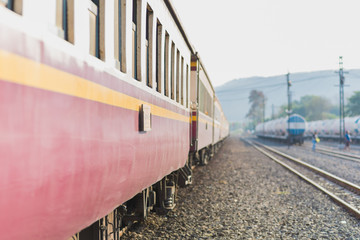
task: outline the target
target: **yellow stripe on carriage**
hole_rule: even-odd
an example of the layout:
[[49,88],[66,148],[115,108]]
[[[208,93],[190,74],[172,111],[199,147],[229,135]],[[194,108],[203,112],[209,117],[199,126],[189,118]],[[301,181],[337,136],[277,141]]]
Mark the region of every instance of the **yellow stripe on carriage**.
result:
[[0,78],[6,81],[36,88],[69,95],[106,104],[131,110],[139,111],[142,103],[151,106],[151,113],[157,116],[185,122],[189,122],[192,120],[189,117],[146,102],[119,92],[77,76],[37,62],[15,54],[0,50]]
[[[191,119],[192,121],[196,121],[199,120],[198,121],[206,124],[207,123],[210,125],[215,125],[212,123],[213,122],[206,119],[200,115],[200,116],[201,117],[197,118],[196,114],[195,116],[193,115]],[[210,117],[209,118],[212,120]]]

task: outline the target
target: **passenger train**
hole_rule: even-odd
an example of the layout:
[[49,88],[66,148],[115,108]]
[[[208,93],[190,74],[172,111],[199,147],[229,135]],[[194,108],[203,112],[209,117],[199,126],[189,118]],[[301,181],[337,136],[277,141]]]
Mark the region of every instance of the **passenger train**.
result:
[[192,45],[170,0],[0,0],[0,178],[0,218],[1,240],[34,239],[116,240],[120,238],[122,225],[127,221],[144,219],[151,209],[161,212],[174,208],[177,188],[192,183],[192,168],[198,164],[206,164],[219,146],[229,134],[229,126],[203,62]]
[[289,117],[276,119],[263,123],[261,123],[256,126],[255,133],[257,137],[277,140],[289,143],[294,144],[298,143],[299,145],[303,144],[304,140],[304,135],[306,128],[307,123],[305,119],[301,116],[297,114],[293,114]]

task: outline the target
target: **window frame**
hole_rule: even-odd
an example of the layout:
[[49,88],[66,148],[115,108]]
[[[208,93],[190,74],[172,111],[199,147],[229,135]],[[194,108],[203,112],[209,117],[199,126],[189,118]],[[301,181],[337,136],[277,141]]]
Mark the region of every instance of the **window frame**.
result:
[[180,104],[183,105],[184,105],[184,58],[185,57],[181,56],[181,69],[180,74],[181,72],[180,89]]
[[175,89],[176,98],[176,102],[180,103],[180,77],[179,79],[180,73],[180,53],[179,49],[177,49],[176,54],[176,74],[175,83],[176,91]]
[[161,76],[162,70],[161,66],[162,58],[162,25],[159,20],[157,20],[156,35],[156,64],[155,62],[156,68],[156,91],[161,93],[162,91],[162,81]]
[[169,97],[169,69],[170,47],[170,36],[166,30],[165,31],[165,36],[164,53],[164,95],[168,97]]
[[153,38],[154,18],[154,14],[152,8],[147,3],[146,14],[146,35],[145,33],[146,44],[146,85],[151,88],[153,87]]
[[58,36],[59,36],[68,42],[74,44],[74,13],[74,0],[56,0],[56,26],[58,29]]
[[114,3],[114,49],[115,67],[119,70],[125,73],[126,73],[126,18],[126,0],[115,0]]
[[189,108],[189,66],[190,65],[186,64],[186,108]]
[[170,74],[170,89],[171,93],[170,94],[170,98],[173,100],[175,100],[175,90],[174,92],[175,84],[175,44],[172,40],[171,49],[171,57]]
[[[105,61],[105,0],[90,0],[90,6],[89,10],[90,16],[90,54],[103,61]],[[95,16],[95,26],[92,26],[93,20],[94,22],[93,16]],[[93,39],[94,37],[95,34],[95,39]],[[98,5],[96,3],[97,1]]]
[[141,13],[142,1],[140,0],[132,0],[132,32],[133,30],[132,37],[132,75],[135,80],[141,81],[141,35],[142,37],[141,26],[142,21],[141,17],[142,15]]
[[2,6],[20,15],[23,15],[23,0],[7,0],[7,2],[0,1],[0,6]]

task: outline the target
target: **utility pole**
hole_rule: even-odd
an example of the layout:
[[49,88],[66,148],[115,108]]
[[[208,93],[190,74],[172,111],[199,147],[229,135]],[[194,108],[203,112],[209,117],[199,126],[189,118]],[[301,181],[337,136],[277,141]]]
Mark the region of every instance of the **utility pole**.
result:
[[343,60],[341,55],[339,58],[339,71],[337,72],[338,71],[334,72],[339,74],[339,82],[340,80],[339,89],[339,104],[340,102],[339,109],[339,118],[340,122],[339,127],[339,134],[340,140],[339,138],[339,143],[342,144],[344,136],[345,136],[345,118],[344,99],[344,87],[345,79],[344,74],[349,72],[344,72],[343,67]]
[[265,130],[265,123],[264,125],[265,121],[265,94],[263,97],[263,134]]
[[286,111],[288,116],[288,143],[290,147],[290,116],[292,112],[291,105],[291,94],[290,90],[291,84],[290,77],[290,73],[289,73],[285,76],[287,76],[287,87],[288,103],[288,107]]
[[285,76],[287,76],[287,87],[288,103],[288,108],[287,110],[288,114],[291,114],[291,110],[292,112],[291,107],[292,109],[291,102],[291,94],[290,90],[291,84],[290,77],[290,73],[289,73]]

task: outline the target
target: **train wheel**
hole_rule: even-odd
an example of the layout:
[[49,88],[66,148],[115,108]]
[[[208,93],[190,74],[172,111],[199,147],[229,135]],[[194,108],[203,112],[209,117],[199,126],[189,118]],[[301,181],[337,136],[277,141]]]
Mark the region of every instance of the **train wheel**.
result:
[[202,151],[201,149],[200,158],[200,165],[202,165],[203,166],[208,164],[209,160],[209,156],[206,150],[207,149],[203,149]]
[[130,200],[126,203],[127,207],[127,211],[124,217],[124,223],[136,221],[141,221],[146,219],[150,211],[156,203],[156,194],[151,187],[148,188],[144,189],[141,193],[137,194],[134,198]]
[[153,190],[152,192],[152,187],[150,187],[142,191],[142,193],[138,194],[138,200],[135,212],[135,216],[138,216],[140,220],[142,220],[146,219],[149,213],[153,208],[153,207],[156,202],[156,194]]
[[120,240],[122,229],[124,226],[122,221],[125,213],[126,215],[126,206],[122,205],[115,209],[108,215],[95,222],[90,226],[84,229],[78,233],[72,236],[70,239],[75,240]]
[[161,215],[165,214],[176,206],[175,202],[177,193],[178,184],[178,173],[174,172],[164,178],[156,184],[155,188],[157,195],[156,194],[157,199],[156,212]]

